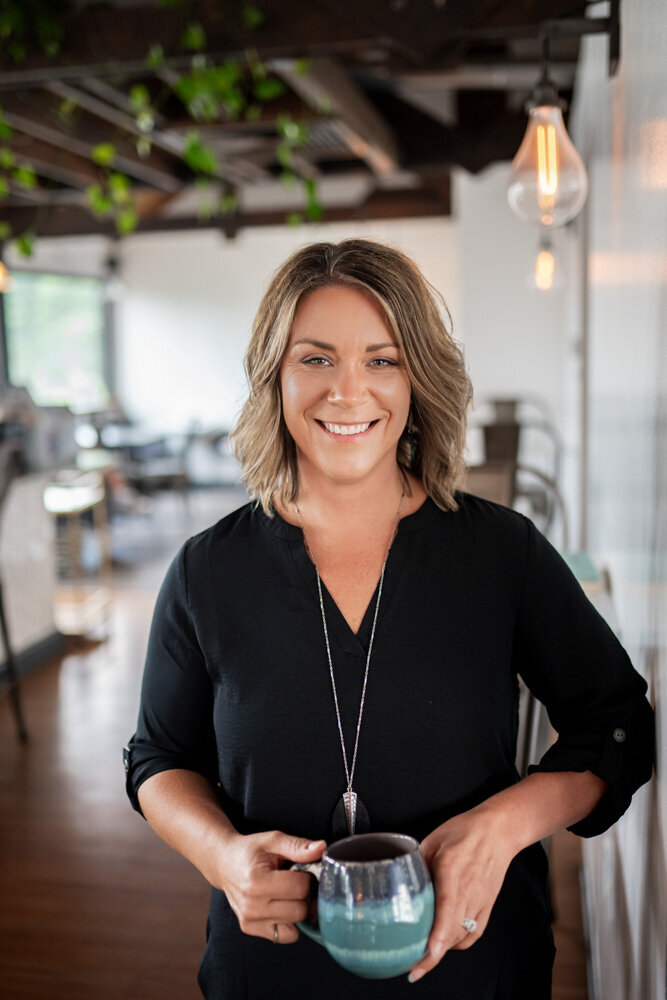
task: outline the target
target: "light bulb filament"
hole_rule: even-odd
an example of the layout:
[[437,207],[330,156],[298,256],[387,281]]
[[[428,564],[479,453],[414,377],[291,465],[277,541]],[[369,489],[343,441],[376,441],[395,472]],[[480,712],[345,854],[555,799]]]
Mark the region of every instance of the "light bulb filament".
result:
[[551,252],[547,250],[542,250],[538,255],[536,260],[535,275],[535,284],[541,290],[547,290],[552,287],[554,276],[555,263],[554,258]]
[[558,161],[556,135],[556,128],[552,125],[546,125],[538,124],[536,131],[538,179],[538,199],[542,208],[547,209],[553,206],[555,196],[558,186]]

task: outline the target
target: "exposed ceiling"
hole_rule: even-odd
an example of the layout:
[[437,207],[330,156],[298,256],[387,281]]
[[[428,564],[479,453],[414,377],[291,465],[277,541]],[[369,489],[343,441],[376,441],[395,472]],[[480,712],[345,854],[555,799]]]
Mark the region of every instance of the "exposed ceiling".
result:
[[[108,179],[108,172],[91,160],[91,151],[102,142],[115,146],[114,168],[128,176],[139,217],[138,232],[217,226],[230,237],[246,226],[280,224],[304,203],[302,186],[283,184],[278,123],[288,116],[307,125],[307,140],[293,150],[291,168],[298,178],[312,178],[327,221],[449,215],[451,169],[457,166],[476,173],[494,162],[511,160],[525,131],[524,105],[540,72],[539,25],[546,20],[584,16],[587,4],[570,0],[273,0],[253,0],[265,19],[251,30],[244,22],[244,0],[164,0],[67,5],[62,5],[64,37],[58,57],[49,58],[34,44],[21,62],[0,55],[0,109],[12,133],[6,143],[21,163],[32,164],[39,183],[30,189],[12,180],[0,211],[15,233],[30,231],[38,235],[114,233],[114,222],[90,212],[87,189]],[[191,73],[193,54],[183,46],[184,33],[191,24],[201,24],[206,46],[195,58],[210,67],[235,57],[252,81],[251,62],[258,57],[284,85],[283,93],[260,106],[248,120],[225,109],[214,120],[195,123],[171,88],[183,73]],[[195,171],[182,160],[187,136],[195,128],[219,164],[212,188],[216,206],[221,192],[235,192],[238,207],[223,214],[202,210],[202,199],[211,204],[211,188],[203,194]],[[579,40],[567,37],[551,43],[551,71],[563,97],[571,99]],[[149,92],[153,125],[150,131],[139,125],[129,94],[140,83]],[[159,42],[166,58],[149,70],[146,55]]]

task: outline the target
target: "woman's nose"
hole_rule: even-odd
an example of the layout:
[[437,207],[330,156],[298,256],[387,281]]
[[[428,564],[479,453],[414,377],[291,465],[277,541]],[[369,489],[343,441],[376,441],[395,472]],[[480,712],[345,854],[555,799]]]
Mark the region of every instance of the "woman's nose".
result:
[[328,397],[329,401],[351,405],[356,405],[365,398],[367,390],[363,372],[359,370],[358,365],[339,365],[333,371],[333,377]]

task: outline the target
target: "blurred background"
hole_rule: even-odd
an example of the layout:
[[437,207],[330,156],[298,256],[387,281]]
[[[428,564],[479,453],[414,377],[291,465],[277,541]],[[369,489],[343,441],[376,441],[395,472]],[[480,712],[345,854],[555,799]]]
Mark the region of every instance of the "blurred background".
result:
[[[207,889],[199,875],[163,845],[125,802],[120,750],[134,728],[147,634],[155,596],[166,567],[183,540],[247,501],[227,438],[247,392],[242,362],[256,308],[273,271],[296,247],[355,235],[385,241],[410,254],[447,303],[475,388],[467,448],[467,490],[527,513],[560,550],[648,683],[658,722],[658,777],[638,792],[629,813],[605,835],[582,843],[566,832],[548,843],[557,941],[555,1000],[663,1000],[666,995],[667,815],[665,728],[667,585],[667,11],[661,1],[595,3],[468,0],[359,0],[353,12],[336,2],[122,0],[101,4],[5,0],[0,6],[0,597],[0,753],[0,993],[9,999],[195,998],[194,976],[204,942]],[[518,770],[540,756],[553,735],[541,707],[522,691]]]

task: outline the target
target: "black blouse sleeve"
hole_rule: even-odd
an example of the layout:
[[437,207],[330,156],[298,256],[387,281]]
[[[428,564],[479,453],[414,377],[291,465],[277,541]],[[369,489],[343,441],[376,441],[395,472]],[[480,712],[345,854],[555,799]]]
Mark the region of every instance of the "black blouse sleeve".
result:
[[187,541],[170,565],[158,595],[151,626],[144,672],[137,730],[123,751],[127,792],[134,808],[141,813],[137,797],[138,788],[149,777],[161,771],[180,768],[198,772],[217,783],[217,763],[212,719],[213,703],[212,686],[198,641],[188,602],[186,578]]
[[590,770],[610,784],[604,796],[592,812],[569,829],[587,838],[602,833],[625,812],[636,789],[651,778],[654,752],[654,716],[646,697],[647,685],[644,679],[635,671],[623,646],[589,600],[564,560],[528,518],[528,554],[523,596],[515,628],[514,651],[516,667],[531,691],[544,704],[558,738],[537,764],[528,768],[528,773]]

